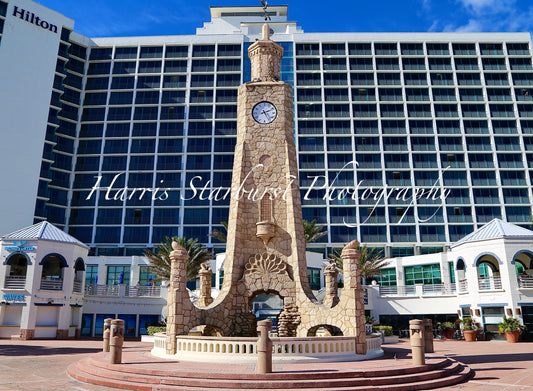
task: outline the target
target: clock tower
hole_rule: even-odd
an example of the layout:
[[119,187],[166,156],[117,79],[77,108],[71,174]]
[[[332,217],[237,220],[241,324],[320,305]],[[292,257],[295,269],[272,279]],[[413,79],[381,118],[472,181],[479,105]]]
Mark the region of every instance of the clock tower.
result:
[[[341,298],[337,293],[337,267],[330,267],[325,271],[327,298],[319,304],[309,287],[298,175],[297,156],[294,140],[293,93],[290,85],[280,80],[280,65],[284,48],[270,40],[270,27],[266,22],[262,28],[262,37],[250,46],[248,52],[252,66],[251,81],[239,86],[237,116],[237,141],[235,149],[224,270],[224,281],[219,296],[212,302],[210,297],[201,297],[196,308],[187,298],[185,268],[186,253],[174,243],[176,252],[171,252],[172,266],[168,308],[167,351],[172,353],[176,335],[185,334],[196,325],[204,325],[209,332],[215,331],[226,336],[257,336],[256,319],[252,311],[252,301],[259,294],[276,292],[283,300],[283,308],[278,318],[277,326],[279,337],[304,337],[314,335],[319,327],[326,327],[334,335],[354,336],[358,355],[366,352],[363,294],[358,266],[357,242],[352,242],[343,249],[344,287]],[[200,275],[201,285],[210,283],[205,279]]]

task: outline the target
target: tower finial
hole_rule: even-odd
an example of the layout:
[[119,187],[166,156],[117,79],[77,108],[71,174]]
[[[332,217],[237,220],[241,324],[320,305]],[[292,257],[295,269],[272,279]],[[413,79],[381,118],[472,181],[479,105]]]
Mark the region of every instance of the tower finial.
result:
[[265,41],[270,39],[270,26],[267,24],[269,23],[264,23],[262,27],[262,36],[261,40]]
[[267,10],[268,10],[268,2],[267,2],[264,0],[260,0],[263,7],[265,22],[269,20],[271,20]]

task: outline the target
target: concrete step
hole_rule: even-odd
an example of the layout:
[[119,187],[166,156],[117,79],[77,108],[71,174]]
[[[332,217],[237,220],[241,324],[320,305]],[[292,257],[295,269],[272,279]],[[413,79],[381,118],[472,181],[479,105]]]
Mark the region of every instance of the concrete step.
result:
[[335,390],[344,391],[384,390],[397,391],[421,390],[452,385],[465,380],[470,374],[470,369],[454,361],[443,359],[431,365],[366,371],[348,370],[335,372],[321,371],[310,371],[280,372],[270,374],[258,375],[251,373],[225,372],[185,371],[168,369],[144,368],[138,363],[111,365],[102,360],[104,356],[86,358],[69,366],[68,372],[72,377],[85,382],[123,389],[143,391],[210,390],[280,390],[297,389],[301,391]]

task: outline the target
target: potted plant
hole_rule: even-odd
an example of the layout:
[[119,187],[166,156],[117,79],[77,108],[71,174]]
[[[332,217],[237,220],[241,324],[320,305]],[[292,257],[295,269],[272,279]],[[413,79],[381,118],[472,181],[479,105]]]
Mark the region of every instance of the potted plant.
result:
[[504,317],[503,322],[498,324],[500,334],[504,332],[508,343],[517,343],[521,332],[524,330],[524,326],[520,322],[518,319]]
[[464,317],[461,322],[462,324],[463,336],[464,334],[465,341],[470,342],[476,341],[477,328],[474,323],[471,317]]
[[451,322],[443,322],[438,325],[438,329],[441,330],[441,335],[446,339],[452,339],[453,335],[455,331],[455,327],[453,323]]

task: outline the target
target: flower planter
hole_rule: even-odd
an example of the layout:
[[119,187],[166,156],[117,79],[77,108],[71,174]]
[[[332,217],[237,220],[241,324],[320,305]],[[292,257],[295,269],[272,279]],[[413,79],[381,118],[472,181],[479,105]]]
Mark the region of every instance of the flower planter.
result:
[[455,330],[453,329],[443,329],[442,332],[444,339],[449,340],[453,339],[453,334],[454,336]]
[[463,330],[463,334],[466,342],[472,342],[476,341],[477,331],[475,330]]
[[505,331],[505,335],[508,343],[517,343],[520,335],[520,331]]

